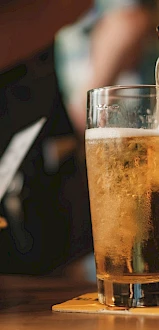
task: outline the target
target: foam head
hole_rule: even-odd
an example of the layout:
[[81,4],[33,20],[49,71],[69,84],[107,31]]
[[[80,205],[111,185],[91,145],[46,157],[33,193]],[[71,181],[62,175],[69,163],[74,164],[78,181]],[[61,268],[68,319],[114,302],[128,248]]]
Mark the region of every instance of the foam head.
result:
[[92,140],[97,139],[114,138],[133,137],[153,136],[159,136],[159,129],[148,129],[138,128],[140,129],[134,128],[90,128],[92,129],[87,129],[85,133],[85,139],[87,140],[91,139]]

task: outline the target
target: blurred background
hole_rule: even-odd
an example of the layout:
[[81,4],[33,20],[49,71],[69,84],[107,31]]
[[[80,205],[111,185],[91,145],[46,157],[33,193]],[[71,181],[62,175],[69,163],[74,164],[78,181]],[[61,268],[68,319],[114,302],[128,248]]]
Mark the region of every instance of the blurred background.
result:
[[[0,105],[1,116],[0,125],[1,139],[4,143],[3,151],[14,134],[43,116],[47,116],[47,121],[20,167],[1,203],[1,216],[6,219],[7,225],[0,232],[0,271],[6,273],[26,273],[41,274],[52,270],[79,254],[91,249],[91,231],[85,165],[84,159],[80,155],[77,148],[78,142],[75,132],[70,122],[63,104],[54,70],[54,45],[51,46],[26,63],[19,66],[4,74],[2,78],[4,82],[1,92]],[[18,69],[22,75],[17,77]]]
[[93,7],[88,13],[73,24],[62,28],[56,35],[53,43],[26,61],[20,61],[16,66],[0,73],[0,156],[2,156],[13,136],[42,117],[46,117],[47,121],[32,146],[19,168],[1,202],[0,209],[0,273],[44,274],[59,270],[69,275],[69,263],[74,262],[74,273],[76,277],[86,277],[90,280],[95,280],[95,266],[94,262],[90,212],[84,146],[84,132],[86,121],[86,91],[91,88],[114,84],[122,84],[126,85],[142,83],[155,84],[155,65],[159,52],[159,45],[155,30],[157,22],[156,16],[158,3],[153,0],[140,2],[131,0],[96,0]]

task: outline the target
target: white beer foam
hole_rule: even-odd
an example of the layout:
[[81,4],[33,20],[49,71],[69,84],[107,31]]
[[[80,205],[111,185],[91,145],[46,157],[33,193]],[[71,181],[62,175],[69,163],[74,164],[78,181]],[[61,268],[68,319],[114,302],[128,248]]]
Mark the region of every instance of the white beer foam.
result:
[[159,136],[159,128],[155,129],[148,129],[138,128],[140,129],[134,128],[92,128],[86,130],[85,135],[86,140],[91,139],[95,139],[114,138],[132,137],[155,136]]

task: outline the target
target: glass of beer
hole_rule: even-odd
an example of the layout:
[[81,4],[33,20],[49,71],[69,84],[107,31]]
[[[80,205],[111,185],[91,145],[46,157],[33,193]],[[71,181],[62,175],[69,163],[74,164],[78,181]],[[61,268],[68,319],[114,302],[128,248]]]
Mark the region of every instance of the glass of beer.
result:
[[88,92],[87,103],[87,126],[85,134],[87,171],[91,213],[96,268],[98,295],[99,302],[111,309],[128,309],[132,307],[159,306],[159,99],[159,86],[137,85],[135,86],[118,86],[95,89]]

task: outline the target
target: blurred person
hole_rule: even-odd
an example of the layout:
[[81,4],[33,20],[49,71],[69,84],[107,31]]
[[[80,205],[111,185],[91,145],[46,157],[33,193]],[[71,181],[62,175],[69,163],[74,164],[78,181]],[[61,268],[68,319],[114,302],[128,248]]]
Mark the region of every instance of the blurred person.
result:
[[86,92],[90,89],[115,84],[154,83],[154,67],[157,56],[158,47],[155,43],[155,27],[157,23],[157,17],[155,13],[157,2],[153,1],[135,1],[131,0],[113,1],[109,1],[96,0],[94,10],[89,13],[83,20],[80,20],[71,27],[65,28],[60,31],[56,37],[55,50],[56,68],[60,86],[66,107],[70,117],[78,132],[83,138],[86,122]]

